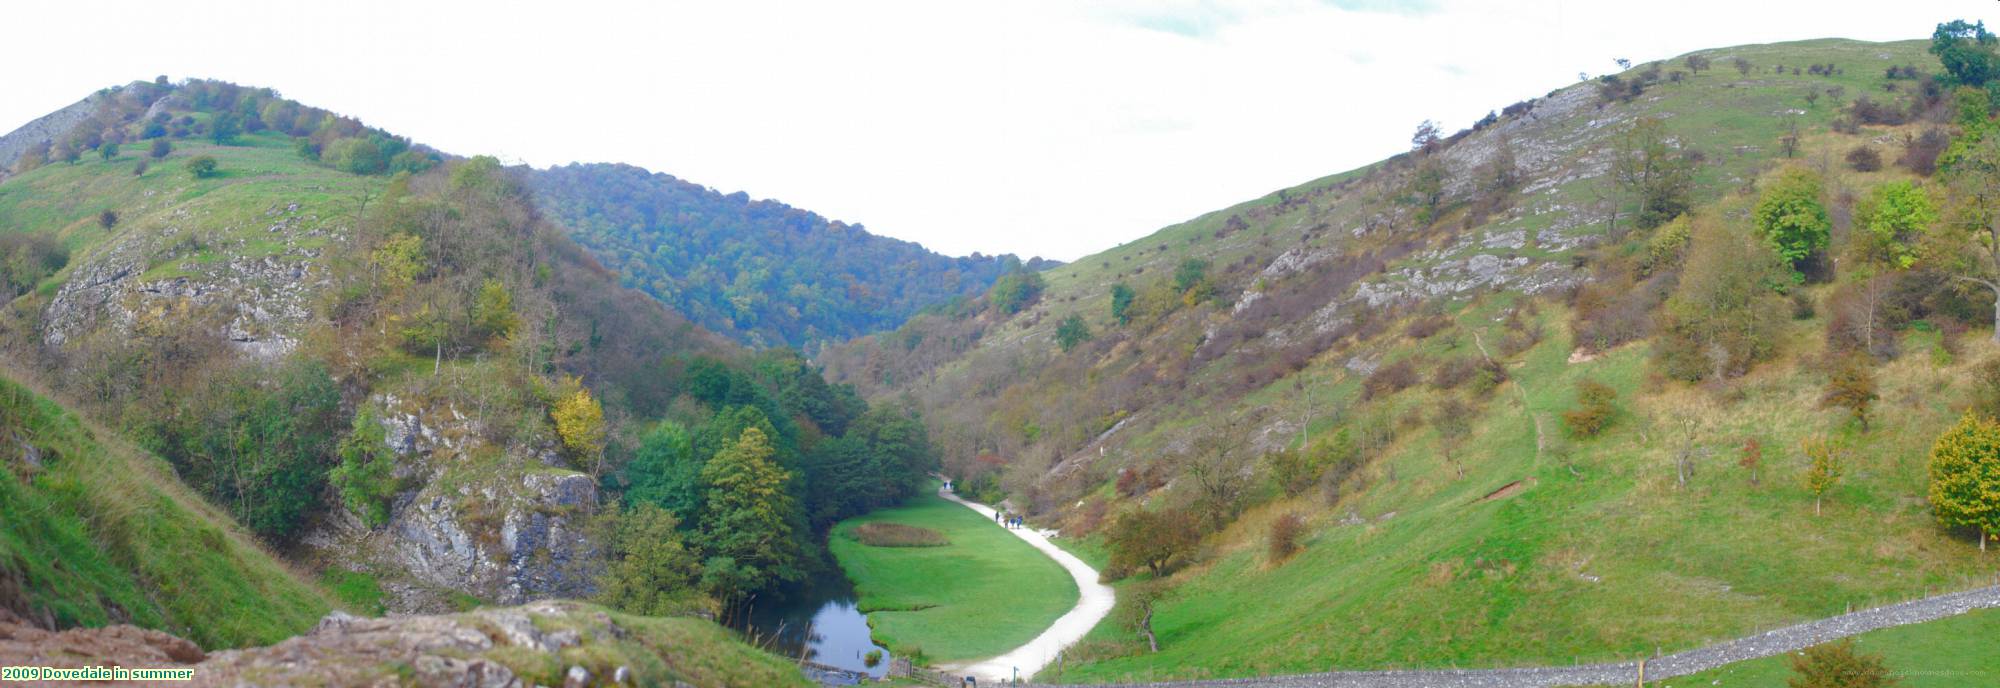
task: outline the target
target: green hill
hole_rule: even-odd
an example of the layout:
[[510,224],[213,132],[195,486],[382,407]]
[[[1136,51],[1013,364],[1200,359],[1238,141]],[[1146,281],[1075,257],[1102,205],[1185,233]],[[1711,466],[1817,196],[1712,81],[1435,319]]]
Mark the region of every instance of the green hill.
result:
[[171,631],[211,649],[271,643],[306,630],[334,605],[325,591],[299,578],[292,568],[269,553],[221,511],[181,485],[165,462],[130,445],[11,379],[0,379],[0,432],[6,443],[5,475],[0,477],[0,591],[0,607],[20,618],[56,628],[124,623]]
[[[1204,677],[1372,668],[1518,665],[1627,657],[1839,612],[1847,605],[1969,584],[1991,572],[1969,533],[1939,528],[1926,501],[1928,448],[1979,392],[1971,378],[1990,357],[1991,302],[1950,288],[1940,265],[1865,271],[1856,255],[1879,188],[1907,181],[1943,200],[1931,163],[1953,131],[1954,107],[1925,43],[1824,40],[1701,51],[1570,86],[1501,109],[1472,128],[1394,158],[1214,212],[1039,275],[1040,290],[999,293],[824,353],[829,371],[871,396],[916,398],[964,492],[1011,497],[1045,523],[1104,545],[1122,517],[1135,511],[1185,512],[1200,541],[1181,547],[1152,620],[1161,650],[1151,654],[1133,627],[1109,622],[1069,656],[1061,681]],[[1797,169],[1818,177],[1808,196],[1825,209],[1832,239],[1786,266],[1754,238],[1758,204]],[[1834,372],[1858,369],[1878,386],[1867,426],[1822,403]],[[1816,516],[1801,443],[1823,439],[1835,445],[1847,469]],[[1586,378],[1612,390],[1602,433],[1568,431]],[[1296,554],[1272,554],[1272,524],[1288,513],[1305,519]]]
[[[140,471],[120,472],[107,491],[138,479],[170,494],[197,494],[260,542],[327,584],[355,613],[438,613],[557,597],[589,598],[634,614],[717,616],[784,590],[824,564],[823,533],[833,522],[911,495],[934,462],[922,426],[900,405],[867,403],[789,349],[749,351],[629,288],[537,209],[522,173],[486,157],[453,157],[334,113],[285,99],[271,90],[203,80],[112,87],[85,101],[84,115],[47,140],[39,129],[9,134],[10,175],[0,181],[0,354],[13,368],[46,371],[43,382],[95,424],[105,446],[127,441],[159,457]],[[207,646],[273,641],[308,626],[328,604],[310,585],[292,594],[266,581],[259,563],[202,533],[159,532],[159,547],[189,547],[186,560],[121,540],[176,526],[172,519],[120,528],[88,516],[89,502],[112,496],[37,487],[8,493],[8,514],[68,509],[86,520],[20,521],[18,568],[22,616],[46,626],[97,625],[128,619],[189,634]],[[65,555],[95,547],[111,562],[71,576]],[[85,463],[47,463],[48,481]],[[145,566],[209,566],[198,575]],[[203,547],[246,561],[201,557]]]
[[[1021,262],[1013,256],[944,257],[914,243],[870,234],[861,226],[834,221],[772,200],[752,200],[741,192],[727,195],[689,182],[626,165],[576,164],[526,173],[540,204],[601,261],[619,274],[621,284],[648,293],[705,327],[758,347],[789,346],[813,350],[827,343],[894,328],[916,312],[958,298],[975,296]],[[1025,264],[1032,270],[1056,264],[1036,257]]]

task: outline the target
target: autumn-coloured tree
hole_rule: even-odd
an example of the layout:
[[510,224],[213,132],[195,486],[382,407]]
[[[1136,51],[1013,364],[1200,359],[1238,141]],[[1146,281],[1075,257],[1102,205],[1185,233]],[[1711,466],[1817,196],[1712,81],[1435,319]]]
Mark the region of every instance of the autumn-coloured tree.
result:
[[1164,575],[1174,560],[1191,551],[1198,540],[1199,527],[1192,515],[1184,510],[1171,508],[1154,510],[1135,508],[1117,517],[1107,531],[1111,567],[1127,572],[1143,566],[1157,576]]
[[1844,469],[1839,449],[1832,443],[1823,438],[1809,438],[1801,441],[1801,448],[1808,461],[1807,469],[1802,475],[1802,482],[1805,488],[1815,496],[1815,516],[1822,515],[1823,495],[1835,486],[1843,475]]
[[1615,413],[1616,389],[1595,380],[1584,378],[1576,382],[1577,398],[1577,407],[1562,414],[1564,424],[1571,436],[1583,438],[1594,437],[1608,427]]
[[1759,484],[1759,470],[1762,459],[1762,450],[1761,443],[1755,436],[1746,439],[1740,450],[1738,465],[1748,471],[1750,478],[1750,484],[1754,486]]
[[1934,513],[1942,525],[1951,528],[1971,528],[1979,532],[1981,550],[1985,551],[1987,541],[1993,534],[2000,534],[2000,423],[1968,411],[1957,425],[1940,436],[1933,445],[1929,465],[1931,480],[1929,495]]
[[1841,640],[1812,647],[1792,656],[1790,662],[1795,675],[1787,681],[1788,688],[1885,688],[1896,683],[1879,655],[1862,654],[1855,651],[1852,639]]
[[558,398],[550,412],[564,447],[571,455],[590,467],[594,475],[600,470],[606,436],[606,429],[602,404],[579,382],[572,379],[565,385],[574,389]]
[[1869,412],[1873,402],[1879,398],[1872,369],[1865,357],[1857,353],[1840,357],[1829,380],[1821,401],[1822,406],[1848,409],[1851,419],[1858,423],[1862,432],[1866,433],[1869,428]]

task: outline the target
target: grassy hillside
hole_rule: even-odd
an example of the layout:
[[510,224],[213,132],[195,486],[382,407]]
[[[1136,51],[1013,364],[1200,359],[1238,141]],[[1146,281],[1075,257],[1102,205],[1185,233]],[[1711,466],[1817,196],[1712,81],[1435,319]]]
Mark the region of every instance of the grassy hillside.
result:
[[[995,656],[1028,642],[1077,602],[1076,586],[1058,565],[989,519],[971,510],[927,493],[901,507],[881,510],[843,522],[833,531],[829,547],[860,595],[859,607],[868,614],[874,637],[900,656],[920,656],[937,663]],[[850,534],[853,529],[866,523],[900,523],[942,532],[949,544],[930,547],[880,547],[862,543]]]
[[[1991,570],[1967,534],[1939,529],[1928,510],[1925,461],[1931,441],[1965,410],[1977,365],[2000,352],[1979,343],[1992,323],[1924,269],[1893,276],[1909,310],[1874,335],[1869,367],[1881,394],[1867,432],[1819,402],[1851,336],[1859,270],[1818,268],[1811,283],[1761,300],[1794,315],[1762,318],[1769,342],[1754,361],[1694,385],[1667,363],[1666,297],[1678,290],[1688,243],[1635,222],[1645,210],[1613,165],[1653,125],[1662,154],[1688,169],[1685,201],[1705,246],[1749,236],[1753,205],[1790,168],[1819,174],[1838,257],[1870,193],[1897,180],[1938,189],[1927,168],[1897,162],[1952,116],[1924,76],[1939,69],[1922,44],[1828,40],[1729,48],[1649,64],[1509,106],[1486,122],[1420,151],[1217,211],[1041,275],[1046,289],[1018,314],[981,301],[824,354],[830,370],[873,395],[911,395],[927,408],[950,471],[968,491],[1007,493],[1068,534],[1098,533],[1131,510],[1188,510],[1206,525],[1201,543],[1178,558],[1152,622],[1162,649],[1149,654],[1133,628],[1106,626],[1067,665],[1062,681],[1216,676],[1400,666],[1478,666],[1606,659],[1677,647],[1973,581]],[[1844,449],[1848,469],[1819,516],[1801,481],[1805,439],[1826,437]],[[1609,429],[1595,438],[1565,432],[1584,377],[1609,385],[1615,396]],[[1307,522],[1298,552],[1280,560],[1267,551],[1271,523],[1288,513]],[[1858,171],[1846,159],[1856,147],[1872,147],[1887,164]],[[1740,463],[1749,440],[1759,446],[1756,478]],[[1118,285],[1131,289],[1123,319],[1114,311]]]
[[310,628],[333,605],[324,591],[301,579],[218,510],[180,484],[164,461],[127,444],[12,379],[0,379],[0,431],[6,442],[5,476],[0,476],[0,582],[7,611],[60,628],[125,623],[174,632],[211,649],[272,643]]
[[[862,226],[835,221],[772,200],[752,201],[745,193],[728,194],[628,165],[572,165],[527,173],[540,205],[571,230],[574,237],[620,276],[621,284],[653,295],[707,328],[731,335],[754,347],[787,345],[813,351],[823,344],[896,327],[917,311],[959,298],[976,296],[1020,261],[1012,256],[946,257],[911,242],[869,234]],[[1037,269],[1053,264],[1036,258],[1026,264]]]

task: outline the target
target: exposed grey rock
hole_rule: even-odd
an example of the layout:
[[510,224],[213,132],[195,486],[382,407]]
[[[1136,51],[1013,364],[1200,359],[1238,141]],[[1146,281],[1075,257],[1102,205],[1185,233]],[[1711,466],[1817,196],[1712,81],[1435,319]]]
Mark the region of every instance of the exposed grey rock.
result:
[[31,121],[0,137],[0,179],[4,179],[7,171],[28,150],[44,143],[53,143],[66,136],[73,127],[95,115],[101,96],[94,94],[77,102]]

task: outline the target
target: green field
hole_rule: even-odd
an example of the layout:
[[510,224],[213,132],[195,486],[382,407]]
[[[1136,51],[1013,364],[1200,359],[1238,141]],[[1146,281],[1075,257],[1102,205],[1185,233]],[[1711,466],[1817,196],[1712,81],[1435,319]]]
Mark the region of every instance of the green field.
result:
[[[2000,653],[1995,652],[1995,639],[2000,637],[2000,610],[1989,609],[1916,625],[1878,630],[1854,637],[1857,652],[1880,655],[1900,688],[1947,688],[2000,685]],[[1659,682],[1662,688],[1709,686],[1782,686],[1793,674],[1787,656],[1775,656],[1728,665],[1718,669]]]
[[[879,511],[838,524],[830,539],[830,548],[859,593],[861,609],[867,613],[877,641],[904,657],[922,656],[936,662],[975,659],[996,655],[1028,642],[1076,603],[1079,594],[1073,581],[1059,565],[1001,527],[971,510],[926,492],[903,507]],[[846,533],[858,524],[881,521],[914,525],[942,532],[951,544],[937,547],[872,547],[859,543]]]

